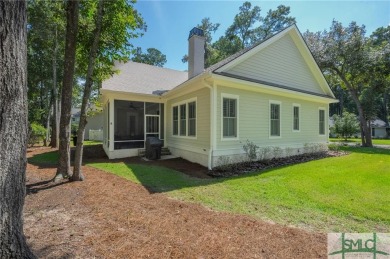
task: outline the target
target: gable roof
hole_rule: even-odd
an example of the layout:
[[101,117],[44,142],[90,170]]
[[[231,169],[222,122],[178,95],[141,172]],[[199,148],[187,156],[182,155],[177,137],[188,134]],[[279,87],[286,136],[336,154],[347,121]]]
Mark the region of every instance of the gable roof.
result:
[[[115,75],[109,79],[103,82],[102,90],[107,90],[140,94],[148,94],[163,95],[172,94],[182,88],[191,85],[192,82],[204,76],[213,74],[258,84],[290,91],[297,92],[322,97],[336,101],[335,97],[298,29],[294,24],[256,44],[240,51],[213,65],[207,68],[197,76],[188,79],[188,73],[186,72],[153,66],[134,62],[118,63],[115,67],[121,71],[119,75]],[[230,69],[250,58],[286,35],[290,35],[292,44],[296,47],[300,57],[306,65],[310,75],[312,78],[308,85],[315,84],[317,88],[313,91],[299,87],[299,82],[295,82],[295,86],[290,84],[290,82],[275,82],[272,80],[265,80],[262,78],[256,78],[244,77],[237,74],[228,73]]]
[[[249,48],[243,50],[212,66],[207,71],[224,76],[257,83],[285,89],[326,97],[333,98],[334,100],[335,97],[320,69],[312,54],[302,36],[295,24],[294,24]],[[248,59],[254,59],[255,55],[261,55],[267,49],[274,47],[282,41],[286,41],[287,38],[290,41],[286,44],[290,44],[293,48],[286,51],[283,54],[282,58],[286,58],[290,54],[295,54],[294,61],[299,61],[301,68],[307,69],[306,74],[306,78],[307,82],[310,87],[302,88],[304,82],[300,80],[293,82],[289,80],[288,75],[287,74],[285,80],[280,80],[280,82],[275,82],[272,80],[267,79],[267,73],[271,72],[276,73],[281,73],[280,76],[283,77],[286,71],[291,72],[298,69],[298,67],[289,67],[282,61],[279,65],[267,70],[267,69],[260,70],[255,72],[263,72],[263,74],[259,73],[256,78],[241,75],[233,70],[243,65]],[[260,66],[269,65],[265,63],[266,61],[261,60]],[[285,71],[278,71],[277,69],[284,66]],[[277,55],[282,55],[280,52],[273,52]],[[291,53],[291,51],[295,51],[297,53]],[[253,66],[249,68],[253,70]],[[278,50],[283,51],[283,48]]]
[[280,33],[290,28],[291,27],[287,27],[277,33],[276,33],[265,38],[265,39],[258,42],[253,45],[243,49],[228,57],[216,63],[205,69],[205,72],[214,72],[218,69],[229,63],[238,58],[244,54],[270,39]]
[[140,94],[157,94],[156,91],[159,92],[166,90],[170,90],[179,85],[188,79],[188,73],[181,71],[154,66],[130,61],[125,63],[116,63],[115,69],[119,70],[119,74],[115,74],[110,78],[102,83],[102,90],[107,90],[123,92],[128,92]]

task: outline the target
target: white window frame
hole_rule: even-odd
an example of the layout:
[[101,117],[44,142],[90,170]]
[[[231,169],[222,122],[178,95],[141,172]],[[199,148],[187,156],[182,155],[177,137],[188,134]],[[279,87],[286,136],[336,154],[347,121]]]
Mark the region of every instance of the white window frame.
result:
[[[221,98],[220,103],[221,109],[220,108],[221,113],[220,116],[221,120],[220,118],[221,125],[220,123],[221,131],[221,141],[234,141],[239,140],[239,95],[228,94],[226,93],[221,93]],[[236,100],[236,113],[237,127],[236,137],[224,137],[223,134],[223,118],[224,120],[223,113],[223,98],[234,99]]]
[[[178,133],[177,135],[173,135],[173,123],[172,125],[172,129],[171,136],[175,138],[192,139],[197,139],[198,133],[198,127],[197,129],[198,121],[198,111],[197,96],[193,98],[188,99],[178,102],[177,102],[171,105],[172,117],[172,124],[173,122],[173,109],[174,107],[178,107]],[[188,135],[188,131],[189,113],[188,104],[194,102],[195,102],[195,136],[190,136]],[[186,134],[184,135],[180,135],[180,129],[181,125],[180,118],[180,106],[182,105],[185,104],[186,110]]]
[[[318,130],[319,136],[323,136],[322,137],[327,135],[327,129],[326,125],[327,127],[326,120],[327,120],[326,116],[327,118],[326,113],[326,108],[324,107],[319,107],[318,112]],[[320,130],[319,125],[320,127],[319,123],[320,125],[320,111],[323,110],[324,112],[324,134],[320,134]]]
[[[278,139],[282,138],[282,103],[281,101],[273,100],[269,100],[269,106],[268,112],[269,118],[268,123],[269,121],[269,139]],[[272,104],[276,104],[279,105],[279,130],[280,128],[279,136],[275,136],[271,135],[271,106]]]
[[[293,103],[292,108],[293,106],[292,113],[292,131],[295,132],[300,132],[301,130],[301,105],[296,103]],[[295,121],[294,112],[294,108],[297,107],[298,107],[298,130],[294,128]]]

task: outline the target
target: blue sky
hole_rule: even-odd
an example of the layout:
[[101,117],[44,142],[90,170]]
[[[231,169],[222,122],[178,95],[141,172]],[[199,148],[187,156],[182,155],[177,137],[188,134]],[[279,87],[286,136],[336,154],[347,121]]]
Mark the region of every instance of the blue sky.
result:
[[[180,70],[186,70],[188,65],[181,62],[182,56],[187,53],[188,44],[187,40],[189,31],[200,22],[203,17],[210,17],[212,22],[221,24],[217,32],[213,37],[214,41],[224,34],[226,29],[232,24],[234,17],[238,12],[240,7],[244,1],[176,1],[154,0],[138,0],[135,6],[146,22],[148,27],[147,31],[143,37],[131,41],[135,47],[142,47],[143,51],[152,47],[158,49],[167,56],[167,62],[164,67]],[[333,19],[336,19],[346,25],[355,20],[359,25],[364,24],[368,35],[377,28],[382,26],[386,26],[390,24],[390,0],[385,1],[250,1],[254,5],[258,5],[261,9],[261,15],[264,17],[269,9],[275,9],[278,5],[282,4],[290,7],[290,15],[296,18],[298,28],[303,32],[307,30],[312,31],[321,31],[329,28]]]

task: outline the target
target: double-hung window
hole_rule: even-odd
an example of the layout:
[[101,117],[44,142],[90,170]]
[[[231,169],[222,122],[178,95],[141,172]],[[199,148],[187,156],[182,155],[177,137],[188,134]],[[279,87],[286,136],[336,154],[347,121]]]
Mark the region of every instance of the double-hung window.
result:
[[323,109],[319,109],[319,134],[321,135],[325,135],[325,110]]
[[178,135],[178,127],[179,129],[178,122],[178,106],[174,106],[173,109],[173,135]]
[[281,135],[281,126],[280,105],[281,107],[280,103],[275,102],[271,102],[270,105],[270,136],[273,137],[280,137]]
[[237,99],[235,98],[230,98],[224,97],[223,100],[223,138],[237,138],[237,127]]
[[187,117],[186,112],[186,104],[182,104],[181,106],[180,104],[180,136],[186,136],[186,121]]
[[195,101],[193,102],[188,103],[188,136],[196,136],[196,103]]
[[176,105],[172,106],[172,135],[176,136],[189,137],[196,137],[196,118],[197,114],[196,109],[197,107],[196,102],[196,98],[188,101],[182,102]]
[[293,104],[293,131],[299,131],[300,129],[300,107],[301,106]]

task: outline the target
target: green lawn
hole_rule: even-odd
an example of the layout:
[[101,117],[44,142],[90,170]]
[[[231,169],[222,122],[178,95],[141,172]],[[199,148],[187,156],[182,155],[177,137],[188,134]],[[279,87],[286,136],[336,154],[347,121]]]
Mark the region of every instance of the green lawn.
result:
[[330,232],[390,232],[390,149],[342,147],[352,153],[346,156],[330,158],[270,170],[259,173],[253,173],[243,176],[224,179],[195,179],[169,169],[158,167],[133,164],[118,163],[94,163],[89,165],[123,177],[136,183],[142,184],[152,192],[165,192],[168,196],[190,202],[200,203],[212,209],[250,215],[279,223],[312,229],[317,231]]
[[[49,152],[38,155],[36,155],[28,159],[30,161],[29,162],[37,164],[43,164],[50,165],[57,164],[59,157],[59,156],[57,151],[51,151],[53,152]],[[84,144],[84,146],[93,145],[97,145],[102,144],[102,142],[96,141],[89,141],[87,140],[83,142]],[[71,147],[73,147],[73,143],[71,140]]]
[[[390,139],[372,139],[374,145],[390,145]],[[329,138],[330,142],[345,142],[345,140],[341,138]],[[352,142],[361,143],[361,139],[359,138],[350,138],[346,140],[348,141],[346,142]]]

